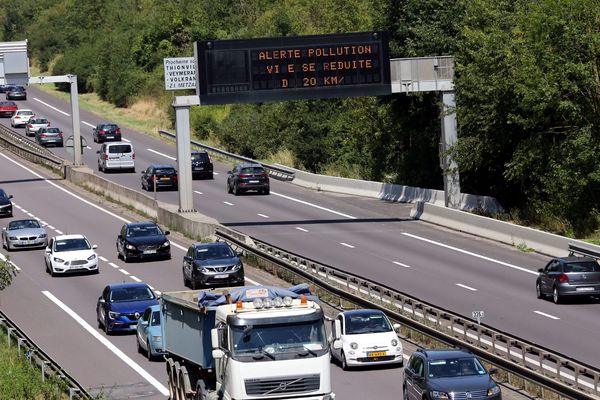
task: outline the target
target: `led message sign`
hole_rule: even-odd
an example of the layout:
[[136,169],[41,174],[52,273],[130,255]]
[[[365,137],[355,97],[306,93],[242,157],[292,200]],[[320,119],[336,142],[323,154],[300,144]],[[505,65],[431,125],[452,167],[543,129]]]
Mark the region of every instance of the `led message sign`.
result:
[[195,41],[195,56],[197,60],[197,90],[201,104],[219,104],[359,96],[391,94],[390,73],[387,36],[384,32],[371,32],[312,36],[216,41]]

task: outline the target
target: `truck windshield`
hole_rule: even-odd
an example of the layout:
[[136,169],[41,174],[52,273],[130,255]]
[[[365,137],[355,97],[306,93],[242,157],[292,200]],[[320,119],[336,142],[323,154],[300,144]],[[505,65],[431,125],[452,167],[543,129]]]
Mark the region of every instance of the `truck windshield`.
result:
[[271,359],[279,354],[290,353],[309,353],[315,355],[315,353],[327,349],[327,342],[323,320],[315,320],[289,324],[258,325],[246,326],[231,326],[230,348],[234,356],[261,354],[267,353]]

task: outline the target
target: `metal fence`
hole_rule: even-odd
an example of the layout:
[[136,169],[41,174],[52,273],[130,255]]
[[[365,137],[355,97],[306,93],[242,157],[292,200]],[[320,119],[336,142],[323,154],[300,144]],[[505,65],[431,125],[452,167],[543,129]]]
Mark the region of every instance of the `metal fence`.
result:
[[[263,165],[268,170],[270,175],[280,180],[292,180],[295,172],[291,170],[281,167],[267,164],[229,152],[192,140],[191,143],[198,148],[206,150],[211,153],[239,162],[256,163]],[[170,132],[163,130],[158,130],[158,134],[167,136],[176,140],[176,135]]]
[[568,398],[577,399],[600,399],[600,369],[577,361],[569,357],[507,333],[407,295],[386,286],[280,249],[225,227],[219,227],[216,233],[218,237],[249,253],[285,268],[338,297],[369,308],[378,308],[387,313],[389,317],[415,330],[447,344],[467,348],[484,360]]
[[21,157],[33,162],[42,164],[56,170],[62,170],[65,162],[63,159],[55,155],[49,150],[33,141],[18,134],[6,126],[0,125],[0,145],[9,149],[13,152]]
[[[89,393],[44,352],[15,324],[0,310],[0,326],[7,336],[7,343],[9,347],[16,345],[18,351],[29,363],[37,365],[41,372],[42,382],[52,377],[57,379],[65,384],[69,400],[92,399]],[[57,390],[62,390],[58,387]]]

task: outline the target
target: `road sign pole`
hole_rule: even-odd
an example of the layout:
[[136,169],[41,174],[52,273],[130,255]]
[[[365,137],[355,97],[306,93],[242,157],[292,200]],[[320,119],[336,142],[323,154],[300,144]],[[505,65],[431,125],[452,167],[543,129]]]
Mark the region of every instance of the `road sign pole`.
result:
[[78,102],[78,96],[77,75],[68,75],[69,80],[70,84],[71,106],[72,125],[73,135],[74,157],[74,166],[82,165],[82,147],[80,129],[80,122]]
[[453,147],[457,141],[457,129],[456,112],[455,91],[442,91],[442,137],[441,144],[442,154],[439,155],[442,159],[441,165],[445,167],[443,173],[444,183],[445,207],[458,209],[460,206],[461,197],[458,165],[453,154]]
[[199,105],[198,96],[178,96],[174,98],[173,105],[175,110],[176,124],[177,169],[178,177],[179,199],[179,212],[194,212],[192,183],[191,149],[190,118],[190,114],[189,109],[191,105]]

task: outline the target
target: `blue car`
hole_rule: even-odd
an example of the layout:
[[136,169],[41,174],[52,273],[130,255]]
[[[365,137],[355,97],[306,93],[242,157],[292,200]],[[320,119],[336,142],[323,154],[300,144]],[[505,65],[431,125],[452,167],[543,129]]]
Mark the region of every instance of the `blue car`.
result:
[[164,351],[161,328],[161,324],[160,305],[153,305],[146,309],[138,321],[137,328],[137,335],[136,339],[138,352],[146,354],[147,358],[151,361],[161,355],[166,354]]
[[103,328],[107,335],[115,331],[135,331],[137,328],[137,322],[147,308],[158,304],[158,297],[146,283],[140,282],[133,282],[131,283],[122,283],[110,284],[106,286],[98,300],[96,309],[97,315],[98,327]]

